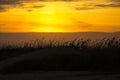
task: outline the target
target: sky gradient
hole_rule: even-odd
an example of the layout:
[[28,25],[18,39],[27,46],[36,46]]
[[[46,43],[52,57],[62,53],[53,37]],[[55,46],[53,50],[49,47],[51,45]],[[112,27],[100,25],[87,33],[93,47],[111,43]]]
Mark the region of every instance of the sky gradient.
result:
[[77,0],[0,0],[0,32],[113,32],[120,31],[120,0]]

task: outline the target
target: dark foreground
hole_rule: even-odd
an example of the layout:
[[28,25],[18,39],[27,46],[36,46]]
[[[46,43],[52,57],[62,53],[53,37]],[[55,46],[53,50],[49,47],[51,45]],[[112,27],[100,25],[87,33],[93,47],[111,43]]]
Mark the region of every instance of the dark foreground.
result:
[[49,72],[51,71],[47,72],[47,71],[45,72],[31,72],[33,73],[29,72],[31,73],[26,73],[12,74],[4,75],[0,75],[0,80],[120,80],[120,73],[109,73],[111,72],[107,73],[109,72],[103,72],[105,73],[101,72],[103,73],[99,72],[78,72],[72,71],[74,72],[68,71],[53,71]]
[[113,39],[104,39],[95,43],[94,41],[94,43],[89,40],[74,40],[70,42],[66,42],[63,44],[58,44],[54,45],[51,41],[48,45],[42,46],[44,45],[40,45],[40,42],[38,42],[33,45],[27,43],[22,46],[10,46],[4,47],[0,49],[0,80],[120,80],[120,40],[115,38],[111,38]]

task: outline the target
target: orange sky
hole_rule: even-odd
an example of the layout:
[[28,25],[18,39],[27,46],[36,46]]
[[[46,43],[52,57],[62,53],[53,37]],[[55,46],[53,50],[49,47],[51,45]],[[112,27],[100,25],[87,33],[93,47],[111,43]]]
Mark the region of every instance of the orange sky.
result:
[[96,0],[76,1],[40,1],[34,0],[36,1],[29,0],[23,1],[25,0],[18,0],[20,2],[15,2],[16,0],[2,0],[0,3],[0,32],[93,32],[91,31],[98,32],[113,32],[120,31],[120,2],[116,0],[114,1],[106,0],[102,0],[94,1]]

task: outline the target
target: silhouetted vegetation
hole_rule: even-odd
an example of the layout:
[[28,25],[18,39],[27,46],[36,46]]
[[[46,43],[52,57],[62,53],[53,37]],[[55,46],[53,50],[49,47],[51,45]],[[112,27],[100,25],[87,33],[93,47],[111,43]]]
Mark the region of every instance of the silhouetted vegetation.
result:
[[31,43],[25,43],[21,45],[15,45],[13,46],[9,45],[0,49],[0,60],[2,61],[9,58],[25,54],[30,54],[28,53],[33,51],[33,52],[37,50],[48,49],[48,48],[50,49],[55,48],[53,49],[61,48],[65,49],[69,48],[70,49],[74,49],[76,52],[63,53],[46,57],[46,58],[36,60],[32,59],[30,60],[26,60],[20,61],[16,63],[11,67],[5,67],[4,69],[0,70],[0,72],[5,73],[11,73],[26,72],[40,70],[49,71],[47,70],[62,71],[60,70],[69,71],[116,71],[120,71],[120,42],[119,38],[116,38],[114,37],[109,39],[107,38],[105,38],[101,40],[96,40],[96,41],[80,39],[75,39],[71,41],[62,43],[58,43],[54,41],[50,41],[48,44],[42,45],[44,44],[40,42],[42,41],[36,40],[35,42]]

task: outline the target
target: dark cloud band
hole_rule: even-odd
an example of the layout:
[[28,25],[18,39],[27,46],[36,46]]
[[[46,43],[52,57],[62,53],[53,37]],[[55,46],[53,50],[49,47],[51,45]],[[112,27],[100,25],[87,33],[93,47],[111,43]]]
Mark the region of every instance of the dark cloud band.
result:
[[[14,5],[20,4],[20,0],[0,0],[0,12],[3,12],[7,10],[9,6]],[[6,8],[6,6],[7,6],[7,7]]]
[[0,0],[0,5],[6,5],[13,4],[17,4],[21,2],[18,0]]
[[120,0],[112,0],[110,1],[116,2],[120,2]]
[[116,8],[120,8],[120,4],[118,3],[113,3],[109,4],[95,4],[87,5],[80,7],[75,7],[76,10],[88,10],[101,8],[111,8],[109,7]]
[[[112,3],[110,4],[106,4],[102,3],[101,5],[101,3],[91,4],[89,2],[89,5],[85,5],[82,7],[75,7],[76,10],[87,10],[99,8],[110,7],[120,7],[120,0],[109,0],[108,1]],[[28,3],[26,2],[30,3],[40,1],[50,1],[48,0],[0,0],[0,12],[3,12],[7,10],[8,8],[9,7],[11,7],[11,5],[18,5],[24,3]],[[83,1],[83,2],[87,0],[51,0],[54,1],[69,1],[67,2],[72,1]],[[32,6],[32,8],[40,8],[45,6],[43,5],[39,5],[35,6]],[[94,0],[88,0],[86,1],[90,1],[94,2]],[[33,10],[28,10],[28,12],[31,12]],[[9,6],[7,8],[5,5]]]
[[120,7],[120,4],[98,4],[94,6],[101,7]]

